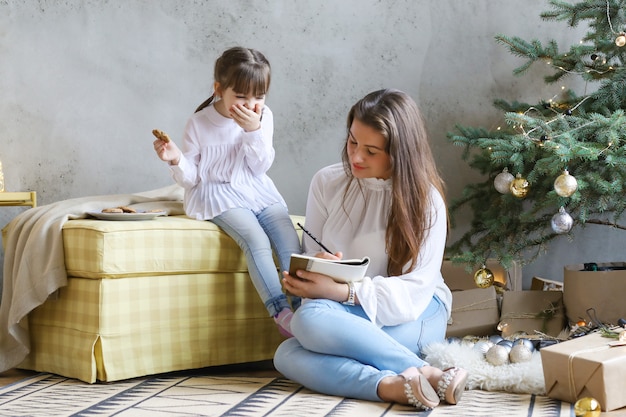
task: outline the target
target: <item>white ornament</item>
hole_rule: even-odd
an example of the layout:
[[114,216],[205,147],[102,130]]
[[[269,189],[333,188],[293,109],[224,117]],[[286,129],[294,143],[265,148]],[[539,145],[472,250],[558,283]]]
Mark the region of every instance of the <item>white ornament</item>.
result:
[[493,345],[487,352],[485,356],[486,360],[492,365],[499,366],[507,363],[509,354],[507,349],[503,346],[499,345]]
[[479,340],[479,341],[475,343],[473,349],[477,351],[483,355],[485,355],[488,350],[493,346],[493,343],[487,340]]
[[564,207],[560,207],[559,212],[554,215],[551,220],[551,225],[552,229],[555,233],[560,234],[568,233],[571,229],[573,225],[573,220],[571,216],[565,211]]
[[530,361],[532,356],[532,352],[528,347],[523,344],[519,344],[513,346],[509,354],[509,358],[512,363],[521,363]]
[[494,185],[497,191],[502,194],[510,194],[510,185],[512,181],[516,178],[510,173],[509,173],[507,168],[505,167],[502,172],[497,175],[494,180]]

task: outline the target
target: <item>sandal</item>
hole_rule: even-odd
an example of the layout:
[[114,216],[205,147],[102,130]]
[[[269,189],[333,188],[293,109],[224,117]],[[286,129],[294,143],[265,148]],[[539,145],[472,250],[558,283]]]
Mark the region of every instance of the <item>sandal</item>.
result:
[[412,367],[399,374],[401,376],[405,379],[404,386],[404,392],[407,398],[409,404],[418,409],[428,411],[439,405],[440,401],[437,393],[423,374],[421,374],[417,368]]
[[466,385],[468,376],[468,372],[464,369],[456,367],[452,367],[444,370],[442,375],[437,384],[437,394],[441,400],[453,405],[457,404],[460,400],[464,392]]

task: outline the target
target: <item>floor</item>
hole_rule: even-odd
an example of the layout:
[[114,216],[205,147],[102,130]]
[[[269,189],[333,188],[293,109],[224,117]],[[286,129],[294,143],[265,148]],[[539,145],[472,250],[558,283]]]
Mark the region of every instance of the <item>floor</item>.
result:
[[[212,375],[243,376],[270,377],[280,377],[281,375],[273,368],[272,361],[262,361],[253,363],[224,366],[218,366],[209,368]],[[37,374],[39,372],[17,369],[11,369],[4,372],[0,372],[0,387],[5,386],[33,375]],[[198,372],[194,370],[190,372]]]
[[[210,368],[212,374],[217,375],[244,376],[273,377],[280,377],[280,375],[273,367],[271,361],[264,361],[250,364],[246,364],[227,366],[223,366]],[[0,372],[0,387],[4,386],[38,373],[34,371],[16,369],[12,369],[4,372]],[[603,412],[598,416],[592,416],[595,417],[626,417],[626,408],[609,412]],[[592,417],[591,415],[586,415],[583,417]]]

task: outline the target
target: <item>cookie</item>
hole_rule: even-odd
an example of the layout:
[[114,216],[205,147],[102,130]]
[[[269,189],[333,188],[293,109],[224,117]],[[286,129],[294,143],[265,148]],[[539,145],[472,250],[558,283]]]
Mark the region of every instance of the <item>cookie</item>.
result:
[[152,132],[155,137],[165,142],[165,143],[169,143],[170,142],[170,138],[169,137],[166,133],[162,131],[157,129],[153,129]]
[[123,210],[120,208],[116,207],[114,208],[108,208],[102,209],[101,213],[123,213]]
[[138,212],[134,209],[126,206],[119,206],[118,209],[120,209],[125,213],[135,213]]

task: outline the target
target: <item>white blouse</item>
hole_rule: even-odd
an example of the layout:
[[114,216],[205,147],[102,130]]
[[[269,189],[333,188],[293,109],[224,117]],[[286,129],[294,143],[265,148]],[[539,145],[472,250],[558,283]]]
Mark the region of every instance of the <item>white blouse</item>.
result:
[[187,215],[198,220],[209,220],[232,208],[247,208],[257,212],[275,203],[286,204],[273,182],[266,173],[272,165],[275,154],[273,146],[273,115],[270,109],[265,105],[260,129],[250,132],[244,131],[233,119],[222,116],[211,105],[192,115],[185,128],[183,140],[182,154],[179,164],[170,166],[174,180],[185,189],[184,206]]
[[[314,175],[310,187],[306,210],[306,228],[333,252],[342,251],[344,259],[370,257],[371,261],[365,278],[360,282],[354,284],[359,301],[370,320],[380,326],[391,326],[416,320],[427,307],[434,295],[438,296],[450,314],[452,299],[451,292],[443,280],[441,269],[447,234],[447,221],[445,204],[439,192],[433,187],[431,192],[433,224],[422,247],[415,270],[399,276],[386,277],[388,259],[385,246],[386,223],[389,215],[392,196],[392,181],[372,178],[352,182],[344,200],[344,192],[349,179],[341,163],[323,168]],[[303,238],[304,253],[320,252],[320,247],[305,234]]]

